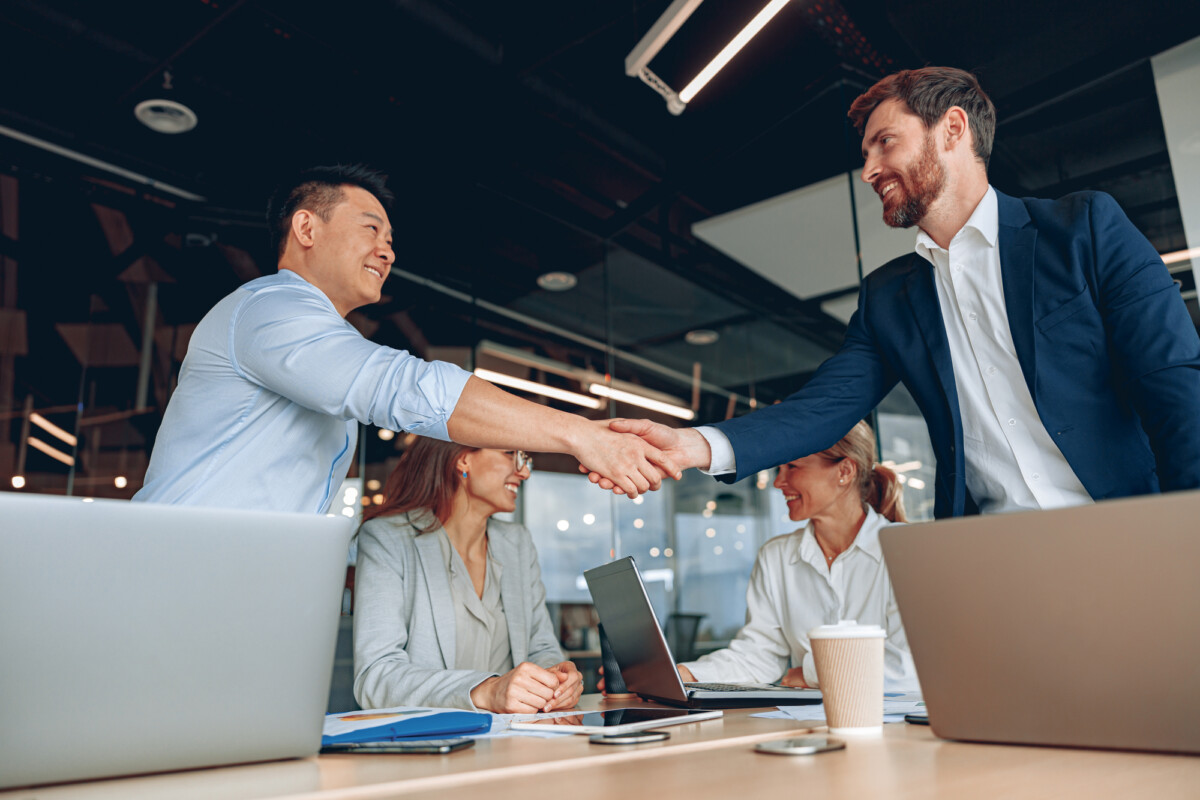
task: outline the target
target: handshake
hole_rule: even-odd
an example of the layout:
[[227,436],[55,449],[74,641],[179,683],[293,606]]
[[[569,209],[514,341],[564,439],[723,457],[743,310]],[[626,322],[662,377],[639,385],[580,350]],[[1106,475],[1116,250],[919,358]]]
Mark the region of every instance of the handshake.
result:
[[590,480],[605,490],[634,497],[644,492],[658,490],[664,478],[680,479],[683,470],[694,467],[707,468],[711,461],[711,451],[705,438],[693,428],[673,428],[646,420],[614,419],[591,422],[572,453],[580,462],[580,471],[588,475]]

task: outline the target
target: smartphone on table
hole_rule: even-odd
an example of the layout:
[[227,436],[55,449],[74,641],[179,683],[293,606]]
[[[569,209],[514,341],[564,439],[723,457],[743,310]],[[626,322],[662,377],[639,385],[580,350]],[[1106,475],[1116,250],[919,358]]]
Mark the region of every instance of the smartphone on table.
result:
[[403,740],[351,743],[341,743],[326,745],[319,751],[324,754],[342,753],[377,754],[424,753],[441,754],[473,746],[476,740],[470,738],[455,738],[451,739]]

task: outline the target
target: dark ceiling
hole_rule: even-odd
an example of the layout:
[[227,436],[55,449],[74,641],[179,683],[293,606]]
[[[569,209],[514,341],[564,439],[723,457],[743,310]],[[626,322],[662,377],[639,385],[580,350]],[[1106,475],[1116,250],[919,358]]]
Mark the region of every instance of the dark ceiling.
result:
[[[396,216],[398,267],[510,310],[553,315],[534,279],[550,269],[577,272],[594,301],[626,312],[591,315],[578,332],[684,367],[688,356],[670,354],[689,327],[768,326],[757,339],[797,355],[793,370],[713,370],[711,381],[766,402],[791,390],[839,340],[842,326],[812,298],[796,298],[692,237],[691,223],[857,168],[859,143],[843,118],[849,101],[884,73],[938,63],[974,70],[997,104],[1000,119],[991,171],[993,184],[1010,194],[1052,196],[1084,188],[1110,191],[1161,252],[1186,247],[1148,58],[1200,34],[1196,5],[1175,0],[1020,0],[998,3],[795,0],[676,118],[649,87],[623,73],[623,58],[664,10],[669,0],[346,0],[127,0],[120,2],[6,0],[0,7],[0,125],[197,195],[194,201],[0,135],[0,171],[20,184],[20,234],[0,236],[0,253],[20,263],[18,307],[27,311],[30,358],[17,360],[15,393],[49,406],[76,401],[79,362],[104,358],[80,344],[77,325],[108,325],[117,350],[139,342],[146,280],[161,280],[157,396],[163,399],[189,329],[216,300],[245,280],[272,269],[260,215],[276,177],[314,163],[365,161],[389,173],[399,198]],[[359,313],[355,323],[379,341],[421,352],[434,345],[473,345],[462,333],[464,318],[489,337],[604,370],[603,355],[475,308],[448,308],[446,297],[393,275],[383,304]],[[756,0],[707,0],[651,66],[678,89],[763,4]],[[133,119],[132,107],[150,96],[180,100],[197,112],[199,127],[177,137],[153,133]],[[126,409],[136,371],[128,352],[108,366],[126,376],[84,402]],[[621,299],[610,270],[659,276]],[[708,310],[672,318],[675,303]],[[631,367],[629,379],[655,383]]]

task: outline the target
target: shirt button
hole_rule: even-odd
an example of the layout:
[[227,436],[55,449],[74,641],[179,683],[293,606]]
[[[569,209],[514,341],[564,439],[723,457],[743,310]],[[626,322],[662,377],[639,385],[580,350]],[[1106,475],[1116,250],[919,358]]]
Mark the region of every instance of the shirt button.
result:
[[1010,418],[1008,421],[1008,425],[1011,426],[1015,426],[1016,422],[1015,418]]
[[970,312],[968,315],[969,319],[973,321],[978,319],[978,315],[974,312]]
[[953,270],[957,273],[961,273],[961,272],[963,268],[961,265],[955,265]]
[[1040,476],[1041,477],[1039,473],[1033,473],[1031,476],[1034,481],[1040,480]]
[[989,366],[986,371],[988,375],[994,375],[998,371],[997,367],[993,366]]

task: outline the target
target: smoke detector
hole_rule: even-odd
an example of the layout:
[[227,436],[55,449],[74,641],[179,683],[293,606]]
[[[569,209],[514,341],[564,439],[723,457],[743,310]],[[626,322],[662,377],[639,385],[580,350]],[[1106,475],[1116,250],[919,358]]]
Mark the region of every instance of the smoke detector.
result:
[[166,99],[149,99],[138,103],[134,110],[135,117],[150,129],[163,134],[177,134],[189,131],[196,127],[199,119],[194,111],[181,103]]

